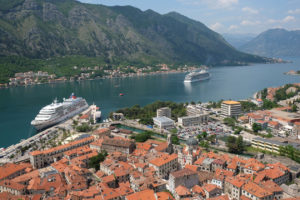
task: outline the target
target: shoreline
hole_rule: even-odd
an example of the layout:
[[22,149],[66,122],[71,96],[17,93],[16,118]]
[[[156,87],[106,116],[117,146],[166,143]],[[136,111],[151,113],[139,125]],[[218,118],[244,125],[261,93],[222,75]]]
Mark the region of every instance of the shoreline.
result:
[[[3,83],[8,85],[4,86],[1,87],[1,82],[0,85],[0,90],[3,89],[7,89],[17,87],[23,87],[39,85],[50,84],[57,84],[69,82],[79,82],[89,80],[110,79],[118,78],[137,77],[151,76],[155,75],[170,74],[183,73],[187,73],[190,71],[186,70],[171,70],[167,71],[163,71],[149,72],[140,74],[134,73],[130,74],[126,74],[119,76],[112,76],[112,75],[101,77],[90,78],[79,80],[68,80],[48,82],[32,84],[22,85],[9,85],[9,83]],[[250,66],[254,64],[259,64],[257,63],[246,63],[242,65],[222,65],[219,67],[238,66],[236,67],[245,66]],[[262,63],[267,65],[269,64],[273,64],[277,63],[280,64],[292,63],[292,61],[282,61],[278,62],[279,61],[276,62]],[[211,66],[208,68],[217,67],[215,66]],[[193,70],[199,69],[199,67],[195,68]]]
[[168,74],[172,74],[187,73],[188,71],[163,71],[159,72],[154,72],[139,74],[133,74],[121,76],[114,76],[99,77],[87,79],[77,80],[69,80],[53,82],[38,83],[34,84],[21,85],[17,85],[2,87],[0,87],[0,91],[2,89],[6,89],[22,87],[33,86],[43,85],[58,84],[74,82],[90,81],[97,80],[115,79],[122,78],[140,77],[149,76],[159,75]]

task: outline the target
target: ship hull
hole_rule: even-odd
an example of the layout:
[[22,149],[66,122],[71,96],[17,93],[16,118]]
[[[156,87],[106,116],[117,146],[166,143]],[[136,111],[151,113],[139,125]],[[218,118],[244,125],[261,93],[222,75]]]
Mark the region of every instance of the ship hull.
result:
[[85,106],[66,115],[62,117],[47,121],[39,122],[35,120],[34,119],[31,123],[31,125],[35,127],[35,129],[39,131],[50,127],[65,121],[82,112],[88,108],[88,105],[85,105]]
[[195,79],[189,80],[184,80],[184,83],[189,83],[201,81],[206,80],[210,78],[210,74],[209,76]]

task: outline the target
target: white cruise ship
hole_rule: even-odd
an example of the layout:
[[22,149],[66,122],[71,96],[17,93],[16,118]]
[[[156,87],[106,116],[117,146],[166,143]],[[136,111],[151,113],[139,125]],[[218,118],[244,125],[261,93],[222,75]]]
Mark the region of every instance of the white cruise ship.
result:
[[210,78],[210,74],[207,70],[203,69],[199,71],[195,71],[191,72],[185,76],[184,82],[191,83],[189,82],[194,82],[208,79]]
[[82,112],[88,108],[88,104],[87,104],[86,100],[80,97],[76,97],[72,92],[72,95],[67,99],[64,98],[62,103],[57,102],[56,98],[53,103],[42,108],[38,114],[32,122],[31,120],[31,125],[32,125],[38,130],[40,130],[51,126],[57,124],[74,116]]

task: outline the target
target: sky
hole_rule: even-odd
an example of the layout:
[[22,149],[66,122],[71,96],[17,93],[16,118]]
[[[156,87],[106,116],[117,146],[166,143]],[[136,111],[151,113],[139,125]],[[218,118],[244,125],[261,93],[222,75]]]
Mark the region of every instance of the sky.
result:
[[161,14],[165,14],[172,11],[175,11],[188,17],[201,22],[208,26],[210,28],[219,33],[245,34],[247,33],[258,34],[271,28],[284,28],[288,30],[300,30],[300,0],[80,0],[81,2],[106,5],[110,6],[119,5],[130,5],[138,8],[144,11],[148,9],[151,9]]

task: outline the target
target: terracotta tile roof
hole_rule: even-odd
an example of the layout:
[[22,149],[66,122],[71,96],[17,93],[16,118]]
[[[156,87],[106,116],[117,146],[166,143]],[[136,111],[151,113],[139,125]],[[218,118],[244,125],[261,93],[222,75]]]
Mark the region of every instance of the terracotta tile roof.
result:
[[279,192],[283,192],[283,189],[278,185],[274,182],[270,180],[263,182],[260,183],[260,187],[261,186],[268,191],[273,192],[271,193]]
[[100,195],[101,193],[99,189],[98,190],[97,186],[94,185],[87,189],[82,191],[72,191],[71,194],[76,196],[78,197],[90,199],[96,196],[96,195]]
[[203,189],[208,192],[210,193],[211,192],[216,189],[218,189],[218,187],[216,185],[212,184],[207,184],[203,186]]
[[275,179],[281,177],[285,175],[285,172],[284,172],[277,168],[273,168],[275,169],[266,169],[258,173],[259,174],[261,174],[266,176],[270,178],[271,179]]
[[85,119],[89,118],[89,115],[85,114],[83,115],[78,119]]
[[102,200],[107,200],[118,199],[119,196],[120,198],[120,195],[115,189],[109,188],[108,187],[101,190],[102,195],[101,193]]
[[167,149],[168,145],[166,141],[165,143],[163,143],[154,148],[157,152],[163,152]]
[[174,200],[173,196],[168,192],[158,192],[156,193],[157,199],[158,200]]
[[134,193],[135,192],[131,189],[130,184],[130,182],[124,182],[126,183],[121,182],[120,184],[119,182],[119,188],[116,189],[119,193],[121,196],[126,196]]
[[99,170],[100,171],[98,171],[94,174],[99,178],[103,178],[105,175],[105,173]]
[[148,151],[150,150],[152,146],[150,145],[152,144],[147,143],[143,143],[137,142],[136,145],[137,150],[138,149],[142,149]]
[[196,165],[202,165],[202,162],[207,158],[203,157],[201,157],[196,161],[193,163]]
[[272,195],[272,192],[269,191],[252,182],[250,182],[246,183],[243,187],[243,191],[244,190],[253,195],[259,198],[264,198],[264,197]]
[[106,183],[110,182],[115,181],[115,179],[114,175],[108,175],[110,176],[106,176],[102,178],[102,182]]
[[49,191],[53,189],[53,188],[56,189],[60,187],[66,186],[66,183],[64,179],[61,175],[57,174],[53,174],[43,178],[37,177],[34,178],[29,181],[29,184],[27,188],[30,192],[30,190],[36,191],[38,190]]
[[205,197],[205,192],[202,187],[198,186],[200,185],[195,185],[192,189],[192,191],[193,193],[203,195],[201,196]]
[[157,146],[165,142],[154,140],[150,139],[145,142],[146,143],[151,144],[153,146]]
[[234,174],[234,172],[223,169],[216,169],[215,174],[217,176],[233,176]]
[[127,200],[156,200],[155,195],[153,190],[148,189],[146,190],[145,190],[138,192],[135,193],[127,196],[126,197]]
[[200,183],[208,181],[208,180],[212,180],[212,179],[214,176],[214,174],[210,172],[203,171],[199,171],[198,174],[199,179]]
[[206,199],[208,200],[229,200],[229,198],[227,194],[225,195],[218,196],[216,197]]
[[73,156],[82,155],[92,152],[92,149],[88,146],[80,146],[82,147],[75,148],[64,152],[63,154],[67,156]]
[[94,131],[93,130],[93,134],[102,134],[110,131],[110,129],[108,128],[100,128],[98,129]]
[[219,159],[215,159],[212,163],[212,164],[223,165],[227,162],[226,161]]
[[238,166],[237,167],[237,162],[233,161],[231,162],[227,165],[228,170],[229,169],[236,170]]
[[35,177],[38,177],[39,175],[39,171],[37,170],[33,170],[35,171],[32,171],[28,173],[24,174],[13,179],[11,180],[18,183],[20,183],[25,182],[30,180],[31,179]]
[[186,168],[196,172],[198,171],[197,168],[198,170],[198,166],[194,165],[186,164],[185,167]]
[[[14,195],[8,192],[1,192],[0,195],[0,199],[3,200],[30,200],[30,198],[28,196],[22,195]],[[31,199],[33,200],[34,200],[36,199]]]
[[251,200],[251,199],[243,195],[241,195],[240,198],[242,200]]
[[190,169],[186,168],[184,168],[184,169],[173,172],[170,173],[170,175],[176,178],[182,177],[185,176],[194,175],[198,173]]
[[159,167],[168,163],[178,158],[178,155],[176,154],[167,155],[169,154],[163,154],[163,155],[155,159],[150,161],[149,163],[153,164],[154,165]]
[[243,180],[237,177],[226,177],[225,182],[227,182],[239,188],[241,188],[246,182]]
[[185,187],[181,185],[179,185],[175,190],[178,195],[178,196],[182,196],[191,195],[191,192]]
[[130,140],[118,137],[111,138],[105,137],[104,136],[102,143],[102,145],[116,146],[120,147],[129,148],[132,144],[133,146],[134,142]]
[[280,124],[279,123],[275,121],[268,121],[268,124],[272,126],[276,126]]
[[254,180],[255,183],[259,183],[265,179],[266,177],[267,176],[263,173],[258,173]]
[[256,172],[261,170],[265,168],[265,165],[253,158],[251,158],[247,160],[247,163],[244,167],[244,168],[254,170],[252,171],[256,171]]
[[0,180],[1,180],[9,176],[10,176],[15,173],[26,169],[26,168],[31,167],[30,163],[23,163],[17,164],[11,163],[8,163],[4,164],[4,165],[0,167]]
[[92,140],[93,142],[94,138],[95,137],[91,136],[90,137],[74,141],[67,144],[58,146],[53,148],[42,151],[34,151],[29,153],[33,156],[41,154],[49,154],[53,152],[56,152],[61,150],[65,151],[68,147],[72,147],[78,144],[90,141]]
[[267,167],[272,168],[277,168],[284,171],[290,171],[288,167],[279,162],[272,164],[267,164]]
[[4,180],[0,182],[0,186],[13,189],[16,190],[21,191],[25,189],[25,186],[16,182],[15,182],[11,180]]

